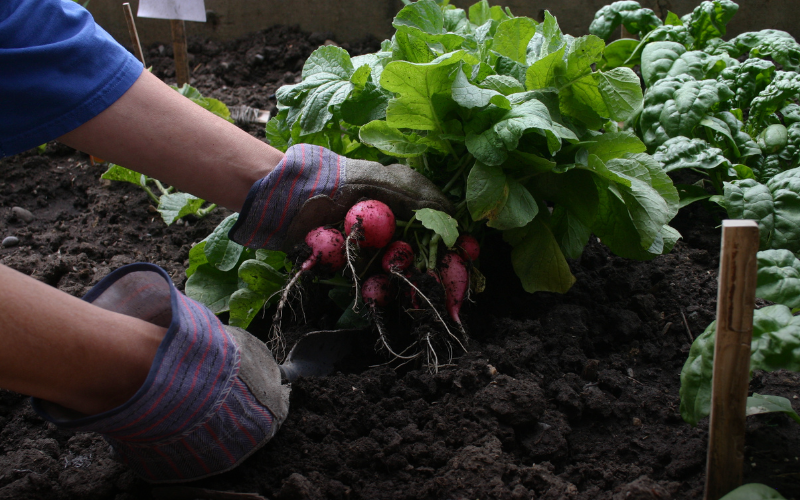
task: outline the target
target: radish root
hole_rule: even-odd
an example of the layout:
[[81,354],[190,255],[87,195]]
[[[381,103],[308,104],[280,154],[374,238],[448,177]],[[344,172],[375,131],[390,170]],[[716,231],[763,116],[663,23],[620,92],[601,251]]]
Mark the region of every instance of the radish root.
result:
[[[351,233],[345,238],[345,244],[346,264],[351,273],[355,290],[355,296],[360,297],[359,286],[359,277],[355,267],[355,261],[357,258],[358,241],[361,236],[360,223],[357,222],[353,227]],[[358,313],[358,301],[356,300],[353,304],[353,311]],[[352,244],[355,248],[351,248]]]
[[394,351],[389,345],[385,329],[380,313],[376,307],[372,305],[371,310],[373,321],[379,333],[378,348],[382,347],[396,359],[408,360],[412,360],[418,357],[419,353],[412,356],[405,356],[404,354],[410,347],[399,354]]
[[[427,302],[433,312],[438,320],[444,327],[449,336],[455,340],[464,351],[467,350],[460,340],[452,333],[447,324],[429,298],[407,278],[397,271],[392,271],[392,274],[398,277],[404,281]],[[466,339],[466,334],[462,326],[461,330]],[[429,345],[430,341],[428,341]]]
[[282,290],[280,300],[277,305],[276,310],[273,316],[270,330],[269,341],[269,346],[272,351],[279,360],[283,358],[285,354],[285,338],[281,330],[281,322],[284,308],[290,301],[289,297],[303,274],[302,271],[295,274]]

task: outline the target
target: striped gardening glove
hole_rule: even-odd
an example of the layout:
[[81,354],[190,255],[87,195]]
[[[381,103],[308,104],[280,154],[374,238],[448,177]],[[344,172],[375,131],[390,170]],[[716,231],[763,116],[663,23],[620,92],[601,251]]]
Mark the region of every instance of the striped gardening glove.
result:
[[102,308],[142,319],[169,329],[160,345],[145,383],[131,399],[121,406],[101,414],[86,416],[44,400],[33,399],[33,408],[45,419],[70,430],[98,432],[109,442],[119,458],[140,476],[152,482],[179,482],[197,479],[232,469],[266,443],[275,433],[287,415],[289,387],[281,385],[279,369],[265,345],[243,330],[224,326],[209,309],[178,292],[165,271],[153,264],[132,264],[116,270],[94,287],[83,299]]
[[296,243],[303,241],[308,232],[317,227],[342,221],[350,207],[362,198],[372,198],[386,203],[400,219],[411,219],[414,209],[431,208],[446,212],[453,212],[452,205],[436,186],[421,174],[406,166],[398,164],[386,166],[376,162],[349,159],[318,146],[299,144],[288,149],[283,160],[273,171],[252,186],[238,220],[228,235],[232,240],[252,248],[266,248],[288,251]]

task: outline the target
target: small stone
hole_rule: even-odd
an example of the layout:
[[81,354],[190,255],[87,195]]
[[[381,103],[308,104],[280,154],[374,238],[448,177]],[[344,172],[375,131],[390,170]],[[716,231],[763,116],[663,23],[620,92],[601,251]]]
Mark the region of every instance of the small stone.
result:
[[641,419],[634,417],[632,420],[633,425],[637,427],[638,427],[642,426],[642,422]]
[[12,208],[12,212],[15,217],[25,222],[25,223],[29,223],[33,221],[35,217],[31,212],[21,207],[16,206]]
[[7,248],[9,247],[13,247],[19,244],[19,240],[17,237],[13,236],[8,236],[2,240],[2,246]]

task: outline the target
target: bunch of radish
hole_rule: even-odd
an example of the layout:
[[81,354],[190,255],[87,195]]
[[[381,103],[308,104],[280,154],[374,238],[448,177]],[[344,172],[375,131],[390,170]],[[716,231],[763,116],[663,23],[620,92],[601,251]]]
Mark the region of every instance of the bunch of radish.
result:
[[[378,345],[396,359],[414,359],[424,350],[428,353],[429,365],[438,366],[438,362],[430,362],[436,355],[431,338],[419,339],[418,343],[426,346],[414,355],[399,354],[392,348],[382,320],[382,311],[394,302],[411,304],[406,310],[423,310],[453,339],[463,347],[458,337],[454,334],[435,303],[417,285],[424,279],[435,279],[443,288],[445,308],[453,325],[465,335],[460,315],[462,304],[466,300],[470,287],[470,270],[479,253],[478,242],[471,236],[462,233],[452,249],[447,250],[434,269],[421,270],[415,267],[415,253],[408,241],[394,240],[396,229],[395,216],[387,205],[377,200],[363,200],[352,206],[344,218],[344,234],[334,227],[319,227],[309,232],[304,241],[311,253],[297,268],[296,272],[284,289],[273,320],[273,343],[281,346],[281,341],[275,342],[275,337],[280,335],[280,322],[283,308],[289,299],[291,291],[302,277],[314,274],[332,274],[345,270],[368,312],[369,317],[379,333]],[[357,273],[355,261],[361,251],[372,254],[372,258],[367,265],[368,272],[374,260],[380,257],[380,271],[370,274],[360,283],[361,276]]]

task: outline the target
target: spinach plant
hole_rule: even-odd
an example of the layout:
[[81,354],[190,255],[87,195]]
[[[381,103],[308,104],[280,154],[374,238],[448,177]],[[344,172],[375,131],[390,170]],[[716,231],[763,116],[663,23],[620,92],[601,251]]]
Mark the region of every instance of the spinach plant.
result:
[[[668,172],[689,168],[704,173],[717,196],[712,199],[724,205],[723,193],[725,182],[753,179],[762,184],[778,173],[800,167],[800,125],[796,100],[800,90],[800,45],[787,33],[776,30],[743,33],[728,41],[723,40],[727,24],[739,8],[729,0],[704,1],[690,14],[680,17],[671,13],[662,21],[633,1],[616,2],[598,11],[589,31],[607,39],[620,24],[640,36],[640,40],[624,39],[613,42],[607,47],[603,68],[639,66],[645,88],[644,105],[641,113],[627,124],[638,133],[650,151]],[[711,196],[701,185],[679,186],[682,205]]]
[[[165,186],[156,179],[152,178],[115,164],[109,164],[109,169],[100,177],[107,180],[129,182],[140,186],[155,204],[165,224],[169,225],[187,215],[193,215],[201,219],[215,208],[216,204],[208,204],[203,200],[190,194],[176,191],[173,186]],[[181,88],[173,87],[178,92],[202,107],[227,120],[233,122],[227,106],[219,100],[203,97],[199,91],[185,83]],[[154,193],[152,186],[157,189],[158,194]]]
[[[680,18],[671,12],[663,22],[635,1],[616,2],[599,10],[589,31],[607,40],[620,24],[641,39],[622,39],[608,45],[601,68],[639,67],[645,88],[642,112],[623,125],[634,130],[669,174],[685,168],[703,174],[705,179],[693,185],[678,185],[682,206],[707,197],[726,208],[729,218],[754,219],[760,224],[760,245],[757,296],[777,304],[756,311],[750,369],[800,369],[800,323],[793,314],[800,305],[800,193],[800,73],[800,46],[788,33],[772,30],[744,33],[725,42],[726,25],[739,8],[729,0],[704,1],[691,13]],[[681,411],[684,419],[693,424],[709,413],[714,332],[713,322],[695,341],[681,375]],[[749,414],[780,410],[799,420],[784,397],[754,395],[748,402]]]
[[[800,309],[800,259],[788,249],[758,251],[758,274],[756,295],[777,304],[754,310],[754,321],[750,370],[759,369],[769,371],[780,369],[800,371],[800,316],[796,316]],[[681,412],[683,419],[695,426],[701,418],[710,415],[714,344],[716,322],[712,322],[694,342],[681,373]],[[787,399],[777,396],[753,394],[747,401],[747,415],[772,412],[784,412],[800,424],[800,419]]]

